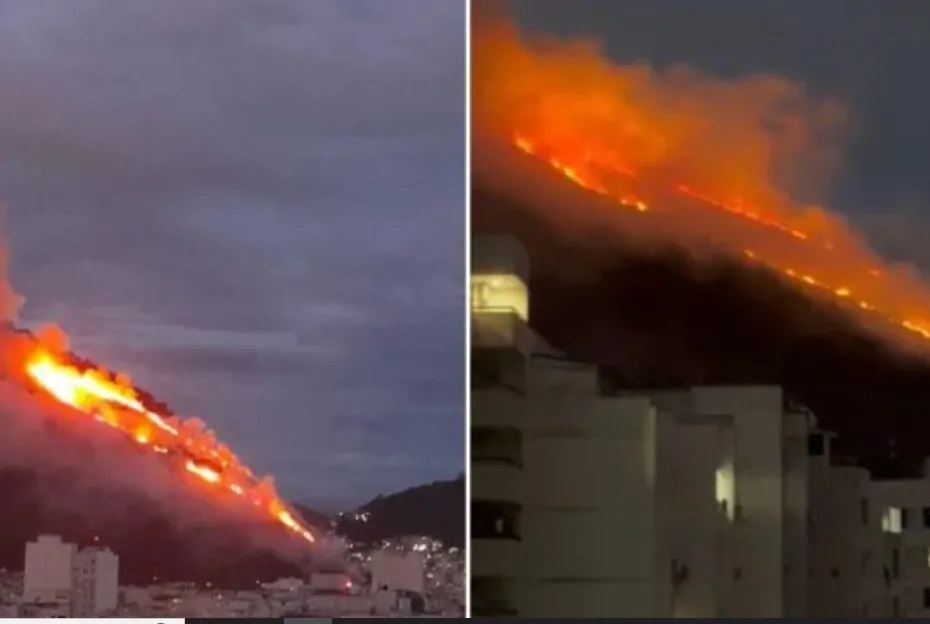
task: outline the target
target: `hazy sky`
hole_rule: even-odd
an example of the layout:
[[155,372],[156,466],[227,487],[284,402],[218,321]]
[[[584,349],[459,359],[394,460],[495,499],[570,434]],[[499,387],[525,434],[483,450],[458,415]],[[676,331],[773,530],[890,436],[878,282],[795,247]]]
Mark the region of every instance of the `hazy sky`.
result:
[[839,97],[850,109],[853,121],[849,129],[845,164],[829,198],[831,207],[854,216],[884,249],[922,263],[925,269],[930,269],[930,247],[925,242],[930,234],[930,83],[924,76],[930,53],[930,3],[925,0],[818,0],[814,1],[748,0],[510,0],[510,8],[521,25],[559,36],[592,35],[601,41],[608,56],[622,62],[647,61],[660,68],[683,62],[716,76],[733,76],[768,71],[802,82],[813,93]]
[[181,413],[201,416],[258,472],[272,472],[286,495],[319,503],[354,503],[413,484],[456,475],[463,467],[464,9],[458,0],[131,0],[31,0],[0,3],[0,196],[5,205],[14,284],[27,299],[24,320],[57,322],[69,332],[80,352],[128,373]]

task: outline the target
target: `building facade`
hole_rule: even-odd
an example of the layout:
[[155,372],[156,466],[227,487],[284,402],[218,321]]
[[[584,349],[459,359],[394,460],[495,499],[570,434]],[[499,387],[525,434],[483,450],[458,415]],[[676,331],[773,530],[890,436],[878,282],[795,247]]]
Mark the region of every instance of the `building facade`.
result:
[[59,535],[40,535],[37,540],[26,544],[23,587],[23,599],[29,602],[48,602],[59,599],[63,596],[70,596],[72,585],[72,562],[77,551],[76,545],[64,542]]
[[[528,263],[525,252],[513,238],[475,236],[472,253],[472,381],[471,398],[472,612],[475,616],[697,618],[879,617],[902,613],[902,604],[919,606],[925,594],[930,614],[930,478],[923,484],[920,496],[878,491],[862,468],[835,464],[829,451],[829,434],[820,431],[813,415],[774,386],[724,386],[632,391],[607,388],[594,365],[569,360],[532,331],[529,314]],[[925,542],[912,549],[914,582],[904,603],[899,585],[900,545],[892,525],[917,522],[926,504]]]
[[517,616],[517,585],[523,506],[523,437],[527,359],[532,350],[532,335],[528,327],[528,263],[525,253],[514,240],[502,237],[488,237],[474,241],[471,295],[472,344],[471,363],[472,392],[471,445],[471,499],[472,614],[476,616]]
[[111,613],[116,609],[118,603],[119,585],[119,559],[110,549],[91,547],[76,552],[72,565],[72,615],[76,617],[93,617]]
[[118,557],[109,549],[92,547],[79,550],[75,544],[66,543],[59,536],[41,535],[37,540],[26,544],[22,602],[22,612],[66,612],[74,617],[93,617],[112,613],[117,608],[119,592],[119,570]]
[[895,544],[887,573],[896,587],[893,608],[897,617],[914,618],[930,618],[930,462],[925,462],[922,476],[918,478],[904,479],[874,480],[869,483],[869,504],[887,539],[895,539]]

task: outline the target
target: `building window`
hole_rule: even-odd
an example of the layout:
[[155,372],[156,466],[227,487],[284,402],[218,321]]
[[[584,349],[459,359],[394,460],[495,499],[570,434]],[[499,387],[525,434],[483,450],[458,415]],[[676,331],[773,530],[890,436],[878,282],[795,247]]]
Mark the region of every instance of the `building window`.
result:
[[896,507],[887,507],[882,516],[882,530],[887,533],[900,534],[902,529],[902,516],[901,509]]
[[519,528],[520,505],[511,503],[484,501],[474,501],[471,505],[471,529],[472,537],[476,539],[520,539]]
[[863,525],[869,525],[869,502],[867,498],[862,498],[860,501],[860,511],[861,521]]
[[735,481],[733,467],[731,462],[718,468],[715,474],[715,496],[721,511],[725,514],[728,519],[733,520],[735,512]]
[[930,608],[930,587],[924,587],[923,592],[923,607],[926,609]]
[[925,528],[930,528],[930,507],[922,507],[922,523]]
[[510,274],[472,274],[471,279],[471,309],[475,312],[492,312],[513,314],[524,321],[528,320],[528,288],[518,276]]
[[825,453],[825,441],[822,433],[811,433],[808,437],[808,452],[809,456],[816,457],[823,456]]
[[902,529],[906,529],[909,527],[910,513],[910,508],[902,508],[900,512],[900,524]]
[[900,554],[898,549],[893,549],[892,552],[892,572],[891,570],[892,579],[898,579],[900,572]]

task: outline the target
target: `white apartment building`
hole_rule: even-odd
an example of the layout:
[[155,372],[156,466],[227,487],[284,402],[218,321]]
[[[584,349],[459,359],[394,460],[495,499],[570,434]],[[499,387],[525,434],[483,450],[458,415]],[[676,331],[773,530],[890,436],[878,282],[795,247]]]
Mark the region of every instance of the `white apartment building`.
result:
[[377,551],[371,555],[370,567],[372,580],[371,585],[377,591],[391,591],[408,592],[425,596],[425,573],[426,563],[424,555],[418,552],[403,552]]
[[119,571],[119,559],[110,549],[92,547],[80,550],[75,554],[72,564],[72,616],[77,617],[92,617],[111,613],[117,608],[119,589],[118,583]]
[[[678,425],[676,449],[689,445],[691,455],[714,453],[715,496],[728,518],[720,548],[727,554],[718,561],[715,600],[704,603],[716,605],[714,613],[703,613],[700,617],[748,617],[769,618],[802,617],[806,612],[807,552],[806,534],[808,513],[807,468],[808,436],[815,426],[814,419],[806,410],[787,401],[780,388],[764,386],[728,387],[724,386],[644,393],[665,413],[670,414]],[[697,495],[698,484],[678,477],[665,491],[679,503],[684,497]],[[716,452],[706,444],[701,452],[697,426],[706,427],[716,423],[721,441]],[[676,539],[687,543],[695,541],[693,521],[678,525]],[[667,507],[677,518],[684,506]],[[693,469],[684,464],[679,469],[679,475]]]
[[22,603],[25,611],[41,605],[55,605],[55,611],[64,610],[77,617],[98,616],[112,612],[118,604],[118,558],[111,550],[93,547],[79,550],[75,544],[65,543],[60,536],[42,535],[37,540],[26,544]]
[[852,465],[837,465],[831,458],[831,434],[823,431],[811,435],[809,446],[809,490],[810,512],[808,531],[809,552],[808,615],[813,618],[858,618],[899,617],[901,608],[896,594],[899,568],[900,535],[882,530],[882,509],[870,501],[872,483],[867,469]]
[[471,611],[474,616],[517,616],[517,578],[522,568],[519,553],[523,492],[523,432],[525,408],[526,361],[532,350],[532,334],[528,328],[528,260],[521,247],[509,238],[488,237],[474,242],[471,291],[472,313],[472,375],[471,454],[471,512],[472,538],[470,543],[472,596]]
[[887,536],[895,536],[899,546],[893,554],[890,576],[896,581],[897,591],[895,597],[899,618],[930,618],[930,461],[926,461],[920,478],[888,480],[872,480],[869,485],[869,501],[876,515],[880,516],[881,525]]
[[806,409],[790,402],[777,387],[711,387],[627,393],[605,391],[594,366],[566,360],[529,329],[528,260],[517,242],[503,237],[474,237],[472,259],[472,609],[475,616],[570,617],[750,617],[761,618],[870,616],[894,613],[890,576],[884,572],[894,550],[881,531],[879,511],[863,508],[869,476],[864,470],[831,465],[827,438]]
[[72,584],[72,562],[77,551],[77,545],[63,542],[59,535],[40,535],[35,542],[26,543],[23,588],[23,599],[28,602],[51,602],[65,597],[70,599]]

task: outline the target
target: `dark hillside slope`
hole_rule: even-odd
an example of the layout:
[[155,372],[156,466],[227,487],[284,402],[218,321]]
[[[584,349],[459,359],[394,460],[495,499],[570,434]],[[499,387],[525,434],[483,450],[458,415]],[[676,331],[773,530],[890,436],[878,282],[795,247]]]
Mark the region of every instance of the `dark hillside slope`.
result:
[[440,540],[446,545],[462,547],[464,543],[465,527],[465,484],[464,475],[453,480],[436,482],[407,489],[395,494],[379,497],[362,506],[359,510],[369,512],[369,519],[365,522],[352,520],[347,516],[339,521],[339,531],[355,541],[364,542],[373,542],[388,538],[406,535],[421,535]]
[[893,438],[898,455],[917,459],[930,452],[930,427],[926,424],[930,413],[930,360],[890,349],[843,314],[831,303],[817,302],[768,273],[725,258],[699,265],[686,253],[671,247],[633,245],[619,233],[592,226],[587,232],[575,225],[570,235],[551,221],[540,220],[530,207],[513,198],[477,188],[473,193],[473,229],[479,233],[509,233],[520,238],[529,251],[531,266],[531,315],[534,328],[571,356],[600,363],[613,383],[630,388],[700,384],[774,383],[782,385],[790,395],[812,408],[822,424],[840,433],[838,450],[861,458],[884,454]]

